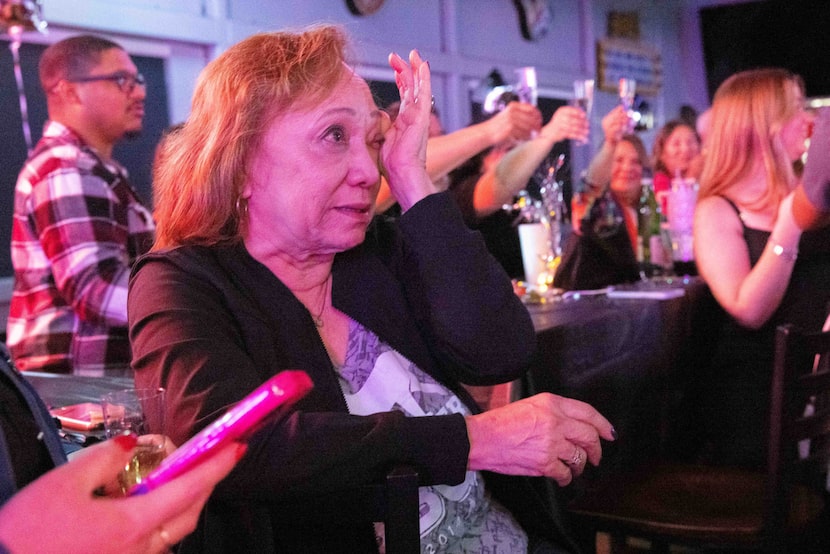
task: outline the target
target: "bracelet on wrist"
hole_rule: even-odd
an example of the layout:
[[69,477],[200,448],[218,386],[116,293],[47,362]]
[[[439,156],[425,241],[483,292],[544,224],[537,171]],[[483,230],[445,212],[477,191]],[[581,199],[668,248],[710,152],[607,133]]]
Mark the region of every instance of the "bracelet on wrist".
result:
[[776,242],[770,237],[769,242],[772,247],[772,250],[775,255],[786,260],[793,262],[797,261],[798,255],[798,248],[787,248]]

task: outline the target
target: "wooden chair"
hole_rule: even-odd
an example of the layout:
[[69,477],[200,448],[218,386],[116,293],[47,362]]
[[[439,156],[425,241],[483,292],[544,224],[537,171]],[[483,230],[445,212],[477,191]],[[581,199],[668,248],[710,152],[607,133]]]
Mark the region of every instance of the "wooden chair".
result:
[[[771,389],[769,440],[766,471],[753,471],[728,467],[684,465],[660,462],[632,473],[620,475],[589,490],[568,505],[577,526],[581,525],[597,539],[597,531],[610,538],[609,544],[595,543],[614,552],[626,551],[626,536],[647,540],[652,551],[667,552],[670,544],[707,548],[787,552],[788,538],[804,535],[820,516],[824,504],[820,486],[805,486],[807,482],[827,469],[830,450],[830,332],[805,334],[790,326],[781,326],[776,330],[774,366]],[[809,439],[809,457],[799,456],[799,443]],[[815,410],[804,412],[807,404],[814,406]]]

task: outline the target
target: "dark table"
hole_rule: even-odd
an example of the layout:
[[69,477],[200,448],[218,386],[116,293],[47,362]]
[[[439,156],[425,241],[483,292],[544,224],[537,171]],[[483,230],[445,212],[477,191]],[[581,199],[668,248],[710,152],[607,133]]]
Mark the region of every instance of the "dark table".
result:
[[[33,372],[23,372],[24,377],[32,384],[43,401],[50,409],[63,407],[86,402],[99,403],[102,396],[108,393],[134,387],[134,380],[130,377],[90,377],[67,374],[60,374]],[[104,430],[91,430],[87,431],[62,429],[61,433],[68,442],[75,445],[86,446],[104,438]]]
[[45,404],[50,408],[57,408],[84,402],[99,402],[103,395],[111,392],[134,387],[134,382],[132,378],[124,377],[89,377],[66,374],[60,374],[33,372],[23,372],[24,377],[32,384]]
[[[647,298],[614,298],[605,294],[580,296],[546,305],[528,305],[536,330],[539,344],[538,359],[519,387],[519,395],[526,396],[546,391],[581,400],[591,404],[613,423],[618,434],[617,442],[604,445],[601,468],[586,470],[586,478],[596,475],[605,475],[620,468],[629,468],[653,456],[666,454],[683,456],[695,446],[686,442],[683,396],[689,382],[709,362],[722,312],[700,278],[680,278],[668,286],[684,290],[683,296],[665,299]],[[655,284],[641,283],[644,294],[655,294]],[[658,288],[664,291],[665,282]]]

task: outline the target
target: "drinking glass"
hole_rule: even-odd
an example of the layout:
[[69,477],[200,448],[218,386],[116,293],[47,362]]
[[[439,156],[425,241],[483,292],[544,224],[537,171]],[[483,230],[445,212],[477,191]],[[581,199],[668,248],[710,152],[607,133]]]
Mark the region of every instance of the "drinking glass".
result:
[[668,210],[667,217],[672,246],[673,258],[674,262],[690,262],[694,259],[693,246],[693,221],[698,189],[698,184],[692,179],[675,178],[672,182],[672,186],[667,203]]
[[634,128],[633,108],[636,91],[636,82],[634,79],[626,78],[620,78],[619,83],[619,94],[620,102],[629,117],[628,129],[625,132],[629,134],[633,132]]
[[521,223],[518,227],[521,254],[525,272],[525,279],[528,289],[537,289],[544,284],[547,265],[550,254],[550,238],[548,225],[540,221],[539,222]]
[[514,91],[518,96],[521,102],[525,102],[530,104],[536,106],[538,102],[538,90],[536,69],[532,66],[519,68],[515,70],[517,77],[517,82],[515,86]]
[[[591,116],[594,97],[594,87],[595,81],[592,79],[579,79],[574,81],[574,97],[573,104],[583,110],[589,121]],[[582,144],[587,144],[587,139],[583,141],[578,141]]]
[[591,116],[594,97],[594,89],[595,81],[592,79],[579,79],[574,81],[574,105],[580,108],[585,112],[587,117],[590,118]]
[[164,411],[165,390],[161,388],[141,389],[143,388],[121,390],[104,395],[101,400],[104,427],[107,438],[111,438],[128,431],[138,435],[138,442],[134,455],[118,476],[122,492],[126,493],[132,486],[141,482],[165,458]]

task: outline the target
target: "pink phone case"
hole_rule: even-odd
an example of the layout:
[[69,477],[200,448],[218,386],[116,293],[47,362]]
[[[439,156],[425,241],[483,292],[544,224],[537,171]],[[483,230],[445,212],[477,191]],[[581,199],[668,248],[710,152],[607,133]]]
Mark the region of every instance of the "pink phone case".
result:
[[221,417],[192,437],[169,456],[141,482],[137,484],[129,491],[129,495],[144,494],[184,473],[204,460],[214,448],[230,441],[242,442],[247,439],[269,415],[279,408],[282,416],[293,405],[310,391],[313,385],[311,380],[305,372],[297,370],[288,370],[275,375],[231,408]]
[[50,410],[51,415],[59,419],[63,428],[76,430],[87,431],[103,429],[103,415],[100,403],[84,402]]

